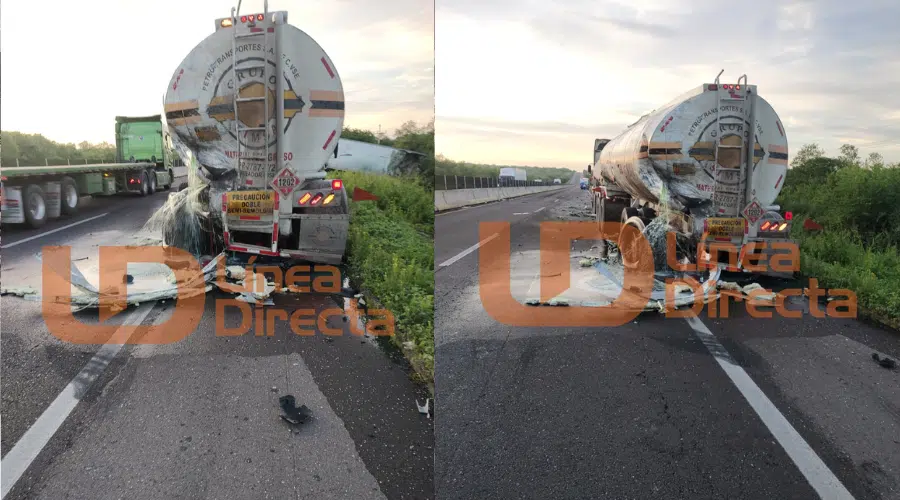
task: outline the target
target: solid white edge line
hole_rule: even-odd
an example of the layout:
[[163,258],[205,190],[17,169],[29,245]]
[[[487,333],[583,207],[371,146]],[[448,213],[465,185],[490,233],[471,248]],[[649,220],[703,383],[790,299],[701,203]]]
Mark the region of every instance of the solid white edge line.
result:
[[[0,462],[0,487],[2,487],[2,499],[6,496],[58,430],[83,396],[122,348],[124,344],[104,344],[30,427]],[[127,317],[123,325],[140,325],[154,306],[156,302],[148,302],[138,307]],[[81,395],[76,394],[79,387]]]
[[88,222],[108,215],[108,213],[102,213],[102,214],[78,221],[59,228],[54,229],[40,234],[29,237],[7,244],[0,246],[0,249],[7,249],[45,236],[51,234]]
[[533,212],[536,213],[537,213],[545,209],[547,207],[541,207],[537,209]]
[[806,479],[822,499],[841,499],[854,500],[853,496],[763,392],[753,381],[743,368],[739,366],[724,347],[697,316],[685,318],[692,329],[732,382],[741,393]]
[[445,267],[451,265],[476,250],[481,246],[499,236],[499,233],[495,233],[490,236],[461,252],[455,256],[440,264],[439,267]]

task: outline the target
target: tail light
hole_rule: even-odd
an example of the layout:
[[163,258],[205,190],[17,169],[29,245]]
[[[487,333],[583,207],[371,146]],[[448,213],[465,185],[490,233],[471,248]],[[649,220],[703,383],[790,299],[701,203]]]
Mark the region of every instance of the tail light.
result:
[[264,15],[262,14],[258,14],[257,16],[257,20],[259,21],[263,21],[264,19]]
[[224,19],[222,19],[220,25],[223,27],[230,27],[234,24],[233,23],[232,19],[228,18]]
[[246,16],[241,16],[241,21],[242,23],[246,23],[247,21],[247,16],[245,15]]
[[343,185],[342,180],[338,179],[333,179],[331,184],[332,188],[332,190],[338,190],[342,189]]
[[786,223],[788,222],[783,222],[778,228],[779,231],[784,231],[788,224]]
[[306,202],[310,200],[311,196],[311,194],[307,192],[301,197],[298,203],[301,205],[305,204]]
[[323,205],[327,205],[328,204],[334,199],[335,195],[332,193],[331,193],[327,195],[323,201]]
[[322,200],[323,196],[321,193],[317,193],[312,199],[310,202],[310,205],[315,205],[320,201]]
[[771,223],[770,222],[766,222],[759,228],[764,231],[768,229],[771,225]]

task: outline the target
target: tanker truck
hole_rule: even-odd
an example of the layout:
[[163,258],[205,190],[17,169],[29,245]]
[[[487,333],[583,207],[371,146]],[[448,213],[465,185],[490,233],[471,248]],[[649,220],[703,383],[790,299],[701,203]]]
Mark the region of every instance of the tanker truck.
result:
[[341,179],[326,179],[326,165],[335,152],[342,129],[344,114],[344,94],[338,71],[328,55],[308,34],[289,24],[287,11],[269,11],[267,0],[261,12],[242,13],[240,0],[229,16],[215,20],[215,30],[188,53],[173,74],[164,97],[165,118],[174,146],[189,167],[191,200],[172,210],[163,227],[163,243],[184,248],[196,254],[216,255],[222,251],[336,265],[343,259],[350,217],[348,197]]
[[[746,75],[742,75],[735,84],[720,84],[721,71],[713,83],[705,84],[676,98],[662,107],[645,115],[613,139],[595,139],[593,163],[590,167],[592,204],[599,230],[603,231],[604,223],[614,222],[633,227],[647,236],[647,227],[655,222],[676,235],[677,256],[666,256],[665,239],[650,239],[655,261],[665,257],[671,262],[699,264],[708,269],[749,272],[744,265],[745,253],[755,253],[753,264],[755,273],[785,277],[792,273],[766,266],[774,253],[791,253],[775,243],[790,243],[791,212],[782,214],[774,203],[784,183],[788,162],[788,143],[783,125],[771,104],[758,95],[756,85],[748,85]],[[633,248],[622,248],[622,262],[632,267],[639,257]]]

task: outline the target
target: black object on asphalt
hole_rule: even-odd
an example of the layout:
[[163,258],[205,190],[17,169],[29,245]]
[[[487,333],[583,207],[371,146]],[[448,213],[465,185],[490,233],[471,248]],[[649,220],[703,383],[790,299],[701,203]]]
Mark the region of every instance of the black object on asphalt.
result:
[[873,353],[871,358],[875,361],[879,363],[879,365],[887,369],[893,369],[897,367],[896,361],[890,358],[886,357],[879,357],[878,353]]
[[297,407],[294,396],[290,395],[286,395],[279,398],[279,402],[282,410],[285,413],[280,417],[284,420],[294,425],[303,424],[311,415],[310,410],[304,405]]

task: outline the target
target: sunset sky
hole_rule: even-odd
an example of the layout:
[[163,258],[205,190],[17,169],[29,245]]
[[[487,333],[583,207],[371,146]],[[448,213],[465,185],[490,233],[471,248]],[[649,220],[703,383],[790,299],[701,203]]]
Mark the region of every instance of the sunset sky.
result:
[[486,163],[568,167],[581,170],[590,160],[594,137],[613,138],[642,115],[700,84],[713,81],[721,68],[727,70],[722,78],[730,82],[745,72],[784,121],[792,153],[808,142],[816,142],[834,156],[843,142],[858,145],[863,156],[872,151],[881,152],[887,161],[900,162],[900,30],[895,29],[900,7],[896,0],[790,2],[770,0],[744,4],[746,9],[734,8],[732,16],[722,17],[728,10],[719,0],[569,0],[563,3],[547,0],[438,0],[436,8],[436,151],[453,159]]
[[[114,142],[114,120],[116,115],[143,116],[162,113],[162,97],[174,72],[187,54],[214,29],[215,18],[227,17],[237,0],[161,0],[153,2],[130,0],[83,0],[76,2],[52,0],[41,2],[41,10],[54,15],[40,15],[39,22],[34,21],[35,5],[23,2],[3,2],[0,46],[4,71],[0,80],[4,98],[0,113],[3,130],[38,133],[59,142]],[[326,50],[342,77],[347,102],[345,126],[377,130],[378,126],[390,133],[409,119],[424,124],[433,118],[434,66],[434,4],[419,0],[335,0],[320,3],[297,0],[271,0],[270,10],[287,10],[289,22],[311,35]],[[261,11],[264,2],[249,0],[243,3],[244,12]]]

